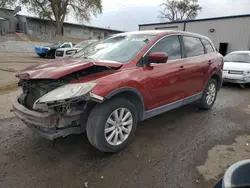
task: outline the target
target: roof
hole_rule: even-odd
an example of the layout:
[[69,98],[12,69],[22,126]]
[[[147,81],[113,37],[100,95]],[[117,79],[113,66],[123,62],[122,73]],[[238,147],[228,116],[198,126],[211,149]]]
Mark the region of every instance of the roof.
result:
[[5,18],[1,17],[0,16],[0,20],[7,20]]
[[[132,34],[130,35],[134,34],[138,34],[151,35],[156,35],[164,33],[173,32],[170,30],[146,30],[144,31],[138,31],[128,32],[117,34],[118,35],[122,35],[126,34],[127,35]],[[177,31],[172,31],[175,32]]]
[[64,22],[64,24],[74,25],[79,26],[84,26],[90,28],[98,29],[110,31],[121,32],[125,32],[123,31],[109,28],[105,28],[101,27],[93,26],[82,24],[73,23],[69,22]]
[[169,22],[163,22],[155,23],[143,24],[139,24],[139,26],[157,25],[168,24],[183,23],[193,22],[206,21],[215,20],[226,19],[239,18],[246,17],[250,17],[250,14],[244,14],[242,15],[238,15],[226,16],[220,17],[206,18],[200,19],[188,20],[184,20]]
[[187,35],[194,36],[202,38],[206,38],[208,37],[198,34],[184,31],[174,30],[141,30],[143,31],[138,31],[128,32],[116,34],[116,36],[123,35],[136,34],[153,35],[163,35],[174,34]]
[[6,10],[9,11],[14,11],[14,9],[6,8],[4,8],[0,7],[0,9]]

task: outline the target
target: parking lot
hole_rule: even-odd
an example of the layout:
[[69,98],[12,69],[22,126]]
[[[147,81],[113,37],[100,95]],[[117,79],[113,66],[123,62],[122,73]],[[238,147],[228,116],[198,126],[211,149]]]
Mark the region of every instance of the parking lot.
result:
[[238,85],[224,85],[219,93],[215,106],[209,111],[201,111],[194,105],[189,105],[181,108],[155,117],[140,123],[137,132],[136,140],[131,145],[121,152],[113,154],[100,153],[90,145],[85,134],[68,136],[67,138],[59,139],[53,143],[38,136],[33,133],[9,111],[11,107],[11,102],[19,93],[17,88],[1,92],[0,106],[2,114],[0,122],[0,187],[94,187],[98,188],[105,187],[115,188],[136,187],[183,187],[187,188],[200,187],[209,187],[216,183],[228,166],[237,161],[248,158],[250,150],[249,124],[250,104],[250,88],[241,89]]

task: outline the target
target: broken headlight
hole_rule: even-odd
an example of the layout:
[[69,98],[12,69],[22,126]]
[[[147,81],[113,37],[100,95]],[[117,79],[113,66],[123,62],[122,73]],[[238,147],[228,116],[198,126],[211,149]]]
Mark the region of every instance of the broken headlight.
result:
[[67,84],[51,91],[40,98],[35,102],[37,103],[47,103],[69,99],[73,99],[84,95],[90,92],[96,85],[96,83],[94,82],[89,82],[85,83],[81,83],[71,84]]

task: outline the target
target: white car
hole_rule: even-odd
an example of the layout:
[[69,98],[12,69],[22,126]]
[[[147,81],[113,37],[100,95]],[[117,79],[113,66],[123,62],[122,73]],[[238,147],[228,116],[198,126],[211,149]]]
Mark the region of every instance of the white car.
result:
[[227,82],[236,83],[240,84],[241,87],[245,87],[245,84],[250,83],[250,51],[236,51],[229,54],[224,57],[223,79],[223,82]]
[[69,57],[73,55],[77,52],[84,48],[90,44],[91,44],[97,41],[98,40],[87,40],[83,41],[77,44],[73,47],[69,48],[63,48],[57,49],[56,53],[54,54],[56,54],[56,58],[62,58]]

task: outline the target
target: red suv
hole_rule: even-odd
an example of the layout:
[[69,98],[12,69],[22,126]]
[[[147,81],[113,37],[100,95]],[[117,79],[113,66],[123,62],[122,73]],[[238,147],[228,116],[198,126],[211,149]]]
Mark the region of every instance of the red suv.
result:
[[138,122],[184,105],[197,101],[202,109],[210,109],[215,102],[217,93],[221,86],[222,80],[223,58],[217,51],[209,38],[196,34],[177,31],[141,31],[118,34],[106,39],[92,44],[68,59],[56,60],[32,66],[20,72],[16,75],[20,80],[19,84],[22,88],[22,94],[13,104],[14,112],[30,129],[48,139],[53,139],[86,131],[88,139],[93,146],[104,152],[116,152],[122,149],[134,138]]

